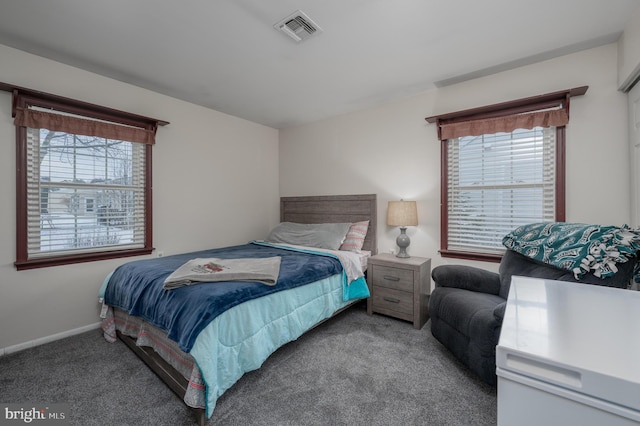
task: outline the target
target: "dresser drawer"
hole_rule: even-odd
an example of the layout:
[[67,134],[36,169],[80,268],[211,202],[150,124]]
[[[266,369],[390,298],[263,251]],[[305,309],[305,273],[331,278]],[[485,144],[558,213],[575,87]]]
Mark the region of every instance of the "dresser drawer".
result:
[[383,287],[374,286],[373,297],[373,307],[376,311],[383,312],[388,311],[406,314],[411,317],[413,314],[413,293]]
[[394,289],[409,292],[413,292],[414,280],[414,273],[412,270],[402,269],[378,265],[372,265],[372,285]]

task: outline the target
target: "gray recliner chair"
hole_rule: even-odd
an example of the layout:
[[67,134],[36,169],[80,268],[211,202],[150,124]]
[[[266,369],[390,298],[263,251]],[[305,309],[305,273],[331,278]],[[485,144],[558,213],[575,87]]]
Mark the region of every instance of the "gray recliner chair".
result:
[[[442,265],[433,269],[432,277],[436,285],[430,296],[429,307],[432,335],[485,382],[495,386],[497,380],[495,370],[495,349],[499,339],[511,279],[514,275],[566,281],[576,281],[572,273],[549,265],[539,263],[511,250],[507,250],[501,261],[498,273],[464,265]],[[580,282],[620,288],[627,288],[632,277],[635,263],[633,260],[618,265],[618,271],[614,276],[604,279],[598,278],[591,274],[586,274]]]

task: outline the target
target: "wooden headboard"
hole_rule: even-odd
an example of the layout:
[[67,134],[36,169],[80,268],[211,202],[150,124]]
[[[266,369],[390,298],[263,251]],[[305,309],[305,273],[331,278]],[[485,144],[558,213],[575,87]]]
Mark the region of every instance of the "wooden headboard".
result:
[[280,208],[280,222],[309,223],[350,223],[369,220],[369,226],[363,249],[377,255],[377,199],[376,194],[366,194],[362,195],[307,196],[293,197],[281,197]]

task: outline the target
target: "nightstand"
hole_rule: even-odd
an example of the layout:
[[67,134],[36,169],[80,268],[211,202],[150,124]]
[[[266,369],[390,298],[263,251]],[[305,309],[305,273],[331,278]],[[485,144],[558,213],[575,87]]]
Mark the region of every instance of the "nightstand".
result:
[[430,281],[431,259],[419,257],[399,258],[391,254],[379,254],[368,258],[367,280],[371,295],[367,301],[367,312],[370,316],[375,312],[412,322],[416,329],[421,329],[429,317],[428,312],[428,300],[431,285]]

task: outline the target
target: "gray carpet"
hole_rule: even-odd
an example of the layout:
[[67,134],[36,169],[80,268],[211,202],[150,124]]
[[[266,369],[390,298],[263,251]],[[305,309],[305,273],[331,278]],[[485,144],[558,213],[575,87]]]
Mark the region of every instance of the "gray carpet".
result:
[[[430,322],[421,330],[415,330],[410,323],[378,315],[368,316],[361,304],[323,324],[274,353],[259,370],[248,373],[221,397],[209,425],[496,425],[496,389],[481,383],[430,335]],[[96,330],[6,356],[0,358],[0,403],[70,403],[70,423],[75,425],[194,425],[194,416],[175,395],[121,342],[110,344],[103,340],[100,332]]]

